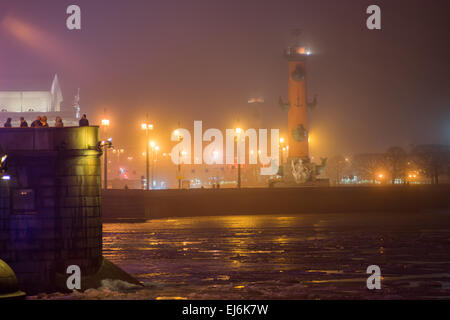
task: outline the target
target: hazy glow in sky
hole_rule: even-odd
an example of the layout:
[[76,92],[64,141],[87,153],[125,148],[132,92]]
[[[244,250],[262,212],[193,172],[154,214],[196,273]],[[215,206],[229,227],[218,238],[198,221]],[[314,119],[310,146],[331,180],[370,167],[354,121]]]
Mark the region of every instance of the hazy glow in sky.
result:
[[[433,0],[433,5],[423,0],[410,0],[407,7],[401,2],[377,1],[382,10],[382,31],[368,31],[365,25],[367,3],[363,1],[341,1],[327,0],[213,1],[83,0],[76,1],[82,11],[82,31],[69,31],[66,27],[66,8],[70,3],[53,0],[5,0],[0,7],[0,90],[5,86],[26,89],[30,86],[47,87],[54,73],[59,74],[66,103],[70,106],[77,89],[81,87],[81,105],[92,121],[99,122],[106,107],[111,121],[110,132],[119,144],[141,144],[140,126],[147,112],[155,128],[156,139],[170,141],[170,133],[179,123],[190,130],[194,120],[202,120],[206,127],[225,128],[236,126],[278,128],[286,136],[287,114],[278,107],[279,97],[287,98],[287,64],[282,55],[283,49],[292,42],[290,31],[299,27],[303,29],[302,41],[313,52],[308,63],[308,91],[311,98],[318,93],[319,105],[311,114],[311,130],[314,137],[312,152],[315,156],[330,156],[338,153],[384,151],[391,145],[407,146],[422,143],[449,143],[450,68],[446,0]],[[255,97],[265,99],[263,104],[248,104],[248,100]]]
[[13,37],[22,43],[27,47],[24,49],[36,54],[37,57],[51,62],[56,68],[70,65],[73,71],[77,69],[78,61],[77,57],[72,52],[69,48],[64,46],[55,36],[43,30],[38,26],[19,19],[12,16],[6,16],[1,22],[1,26]]

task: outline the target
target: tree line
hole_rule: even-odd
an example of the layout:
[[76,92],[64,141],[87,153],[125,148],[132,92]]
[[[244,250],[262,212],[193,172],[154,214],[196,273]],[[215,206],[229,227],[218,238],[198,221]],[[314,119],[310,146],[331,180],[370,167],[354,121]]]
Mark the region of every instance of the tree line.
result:
[[438,184],[444,181],[450,184],[450,146],[446,145],[432,144],[426,145],[419,145],[411,147],[409,152],[405,151],[402,147],[395,146],[391,147],[384,153],[357,154],[350,157],[345,157],[341,155],[334,156],[329,159],[325,174],[333,184],[341,184],[344,180],[356,182],[355,176],[360,184],[363,180],[368,183],[377,181],[380,183],[406,183],[415,181],[419,181],[434,184]]

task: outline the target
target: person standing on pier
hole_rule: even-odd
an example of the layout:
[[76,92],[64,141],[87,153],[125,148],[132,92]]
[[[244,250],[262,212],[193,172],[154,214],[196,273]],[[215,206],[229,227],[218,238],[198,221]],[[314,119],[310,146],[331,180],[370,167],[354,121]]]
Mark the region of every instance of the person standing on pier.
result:
[[28,127],[28,123],[27,122],[24,118],[25,117],[20,117],[20,126],[21,128]]
[[31,127],[34,128],[42,127],[41,118],[40,116],[37,116],[36,120],[32,122]]
[[86,114],[83,114],[82,118],[79,121],[79,125],[80,127],[89,126],[89,122],[87,118]]
[[45,116],[43,116],[41,122],[41,127],[49,127],[47,120],[47,117]]
[[61,128],[65,126],[64,125],[61,117],[57,116],[59,117],[56,117],[55,123],[55,127]]
[[5,128],[11,128],[12,126],[11,122],[12,120],[11,118],[7,118],[7,120],[4,125]]

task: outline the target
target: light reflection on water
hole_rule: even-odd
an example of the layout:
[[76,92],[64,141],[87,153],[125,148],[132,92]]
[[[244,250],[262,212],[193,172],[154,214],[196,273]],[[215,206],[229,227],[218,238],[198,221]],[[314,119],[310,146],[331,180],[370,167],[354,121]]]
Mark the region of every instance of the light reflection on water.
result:
[[[445,214],[315,214],[291,216],[287,215],[202,217],[152,220],[145,223],[127,224],[104,224],[104,256],[147,284],[146,298],[176,297],[194,299],[295,299],[336,298],[402,298],[443,297],[449,295],[450,271],[450,221]],[[373,264],[380,265],[384,279],[382,291],[374,292],[366,289],[366,268]]]

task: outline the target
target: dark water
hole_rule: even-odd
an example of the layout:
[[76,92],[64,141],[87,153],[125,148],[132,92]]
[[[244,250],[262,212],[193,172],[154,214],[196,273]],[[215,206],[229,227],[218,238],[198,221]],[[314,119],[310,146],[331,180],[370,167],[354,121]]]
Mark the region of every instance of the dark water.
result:
[[[112,282],[106,283],[102,288],[72,295],[64,298],[97,299],[165,299],[169,298],[192,299],[423,299],[427,298],[448,299],[450,294],[450,212],[416,214],[324,214],[205,217],[152,220],[145,223],[112,223],[104,225],[104,256],[145,283],[145,289],[137,289],[124,283]],[[379,265],[382,273],[381,290],[368,290],[366,284],[367,277],[366,270],[369,265]]]
[[[104,256],[146,283],[146,289],[134,294],[136,298],[239,299],[310,299],[373,298],[377,299],[396,298],[450,298],[450,213],[399,214],[308,214],[292,216],[288,215],[202,217],[153,220],[137,224],[104,224]],[[366,284],[366,270],[369,265],[379,265],[382,273],[382,290],[368,291]]]

